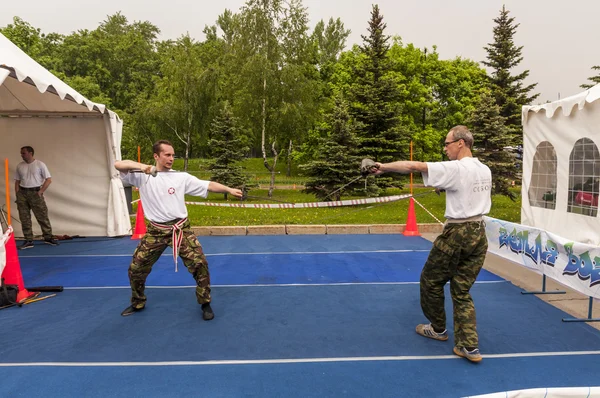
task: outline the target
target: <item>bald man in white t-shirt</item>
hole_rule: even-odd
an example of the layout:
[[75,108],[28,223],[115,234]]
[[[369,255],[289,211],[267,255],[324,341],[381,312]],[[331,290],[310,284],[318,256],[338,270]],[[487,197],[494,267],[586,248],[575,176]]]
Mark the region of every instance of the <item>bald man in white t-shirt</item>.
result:
[[[185,195],[207,197],[208,192],[225,193],[241,198],[242,190],[228,187],[216,182],[201,180],[187,173],[173,171],[174,151],[172,144],[164,139],[153,144],[153,149],[156,166],[148,165],[129,160],[115,161],[115,168],[120,171],[122,180],[139,188],[140,196],[144,209],[145,216],[149,222],[147,230],[135,251],[128,272],[132,290],[131,305],[120,314],[126,317],[144,309],[146,303],[145,282],[154,265],[168,245],[173,248],[175,262],[178,256],[182,258],[185,265],[196,281],[196,299],[201,306],[204,320],[214,319],[214,313],[210,305],[211,299],[210,278],[207,261],[200,243],[191,229],[187,217],[188,213],[185,203]],[[143,173],[132,173],[133,169]]]
[[491,204],[492,174],[489,168],[473,157],[471,150],[474,141],[471,133],[466,126],[456,126],[450,130],[445,139],[444,150],[450,161],[440,162],[427,162],[401,161],[389,163],[374,163],[369,172],[375,174],[393,172],[406,174],[419,171],[423,177],[424,184],[446,192],[446,208],[445,215],[447,222],[441,235],[437,237],[422,271],[420,281],[421,308],[430,323],[417,325],[416,331],[419,335],[441,341],[449,340],[446,325],[444,286],[449,280],[453,305],[455,346],[452,352],[473,362],[478,362],[482,359],[478,346],[475,310],[470,291],[483,265],[487,249],[487,240],[482,216],[490,212]]

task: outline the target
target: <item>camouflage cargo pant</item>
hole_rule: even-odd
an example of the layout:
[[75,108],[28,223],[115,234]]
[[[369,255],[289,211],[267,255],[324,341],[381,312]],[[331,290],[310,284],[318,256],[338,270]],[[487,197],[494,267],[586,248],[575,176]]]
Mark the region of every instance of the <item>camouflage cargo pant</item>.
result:
[[[144,307],[146,301],[145,290],[145,282],[154,264],[160,257],[167,246],[172,247],[172,231],[161,230],[149,224],[146,233],[141,240],[133,255],[133,259],[130,265],[128,273],[132,290],[131,305],[137,308]],[[190,228],[189,220],[182,225],[183,237],[178,253],[186,267],[196,281],[196,295],[198,303],[203,304],[211,301],[210,277],[208,268],[208,264],[200,243]],[[176,222],[170,222],[163,225],[171,225]]]
[[435,329],[442,330],[446,328],[446,320],[444,286],[449,280],[453,307],[455,346],[460,347],[478,347],[478,336],[476,326],[476,316],[474,304],[470,293],[470,289],[474,283],[483,265],[488,246],[484,222],[469,222],[458,224],[447,224],[442,233],[434,242],[430,253],[422,271],[420,281],[420,294],[421,306],[424,314]]
[[43,197],[39,195],[37,191],[20,189],[16,195],[16,201],[20,220],[24,237],[27,240],[33,240],[33,235],[31,213],[32,211],[41,228],[44,239],[51,239],[53,235],[51,225],[49,219],[47,206]]

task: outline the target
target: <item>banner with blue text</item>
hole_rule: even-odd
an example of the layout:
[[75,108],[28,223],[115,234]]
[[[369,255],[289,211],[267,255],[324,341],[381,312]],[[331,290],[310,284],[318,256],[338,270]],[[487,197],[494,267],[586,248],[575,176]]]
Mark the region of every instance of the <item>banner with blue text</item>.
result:
[[600,247],[572,241],[540,229],[497,219],[485,216],[486,228],[486,233],[488,240],[488,251],[555,280],[560,283],[588,296],[600,299]]

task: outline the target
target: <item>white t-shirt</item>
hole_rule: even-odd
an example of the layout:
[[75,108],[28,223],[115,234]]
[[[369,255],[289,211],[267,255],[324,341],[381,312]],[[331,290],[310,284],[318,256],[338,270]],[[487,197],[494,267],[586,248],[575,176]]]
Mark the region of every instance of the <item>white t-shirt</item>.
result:
[[185,172],[177,172],[171,169],[171,172],[166,172],[158,173],[156,177],[142,173],[127,173],[121,172],[121,179],[126,182],[139,188],[140,196],[146,218],[157,223],[162,223],[181,218],[187,217],[188,213],[185,204],[185,194],[207,198],[208,194],[208,189],[209,181],[201,180]]
[[446,206],[445,217],[452,219],[462,219],[489,213],[491,206],[492,177],[490,169],[476,158],[470,157],[465,157],[460,160],[440,162],[427,162],[428,172],[422,174],[425,185],[446,190]]
[[46,179],[51,178],[50,172],[45,164],[39,160],[35,160],[30,163],[22,162],[17,165],[15,179],[19,181],[19,186],[26,188],[33,188],[42,186]]

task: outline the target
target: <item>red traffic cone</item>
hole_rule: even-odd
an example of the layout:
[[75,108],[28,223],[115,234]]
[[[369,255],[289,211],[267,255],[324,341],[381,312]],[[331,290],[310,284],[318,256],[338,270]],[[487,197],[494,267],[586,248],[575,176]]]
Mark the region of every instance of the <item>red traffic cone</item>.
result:
[[140,239],[147,233],[142,203],[139,199],[136,216],[136,221],[135,225],[134,232],[131,238],[133,240]]
[[11,233],[9,238],[6,242],[5,246],[6,252],[6,265],[1,276],[6,284],[12,284],[18,286],[17,302],[20,303],[40,293],[30,292],[25,288],[18,256],[16,244],[13,233]]
[[407,219],[405,229],[403,233],[404,236],[421,236],[418,230],[414,205],[414,198],[410,197],[409,206]]

